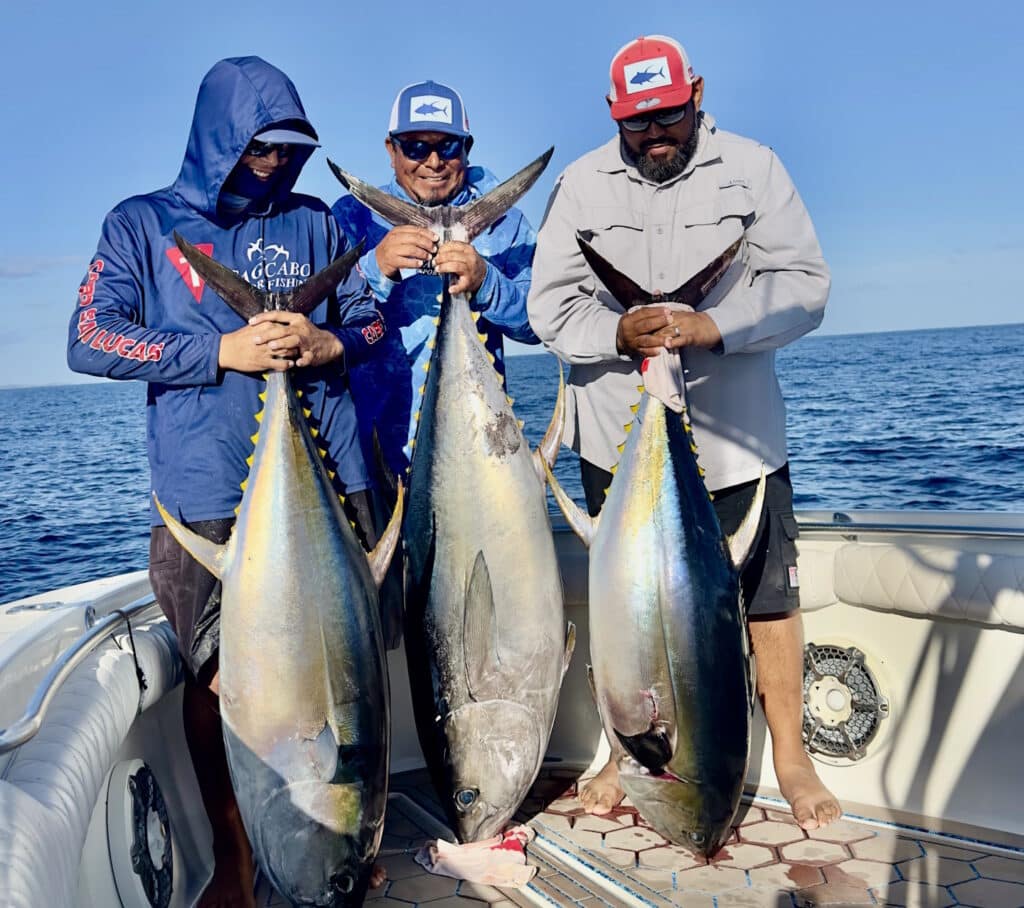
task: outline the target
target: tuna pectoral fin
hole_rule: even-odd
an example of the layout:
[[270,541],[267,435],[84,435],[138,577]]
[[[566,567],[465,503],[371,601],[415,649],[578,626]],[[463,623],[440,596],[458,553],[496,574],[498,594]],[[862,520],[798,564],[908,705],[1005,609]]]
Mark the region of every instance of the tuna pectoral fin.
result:
[[635,735],[625,735],[615,730],[616,736],[623,747],[638,763],[655,773],[660,773],[671,759],[672,755],[672,745],[667,734],[664,730],[652,729],[647,732]]
[[581,540],[585,547],[589,548],[597,531],[600,515],[596,518],[592,518],[585,514],[581,510],[562,488],[545,462],[543,466],[549,484],[556,501],[573,530]]
[[575,624],[570,621],[567,625],[566,643],[564,657],[562,678],[568,670],[576,645],[576,631]]
[[533,453],[534,466],[541,484],[542,489],[546,481],[545,463],[549,469],[553,469],[561,445],[564,428],[565,403],[564,398],[564,378],[562,365],[559,359],[559,389],[552,417],[548,428],[538,447]]
[[165,510],[154,491],[153,496],[156,507],[171,534],[194,559],[202,565],[214,576],[219,579],[223,577],[225,554],[228,544],[219,544],[211,541],[197,534],[184,526]]
[[757,536],[763,516],[766,480],[764,464],[762,463],[760,476],[753,500],[747,514],[734,534],[727,538],[727,542],[731,559],[735,567],[739,570],[745,565]]
[[503,669],[500,658],[498,630],[490,576],[483,553],[478,551],[467,588],[463,625],[464,663],[467,683],[471,697],[478,702],[502,697],[507,692],[503,677]]
[[374,581],[378,589],[381,587],[395,551],[400,537],[404,504],[404,488],[402,483],[399,479],[397,486],[397,494],[394,509],[387,527],[374,549],[367,556]]

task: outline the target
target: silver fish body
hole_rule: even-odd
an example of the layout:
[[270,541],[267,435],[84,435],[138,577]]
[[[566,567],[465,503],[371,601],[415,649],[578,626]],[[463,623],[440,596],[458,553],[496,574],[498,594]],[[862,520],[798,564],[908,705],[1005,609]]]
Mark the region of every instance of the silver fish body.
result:
[[240,811],[258,863],[281,894],[295,905],[328,906],[361,903],[382,833],[387,791],[389,748],[388,682],[374,574],[327,475],[288,376],[270,372],[257,443],[233,534],[224,547],[205,544],[161,509],[169,527],[187,549],[222,580],[219,671],[221,712],[229,765]]
[[628,754],[619,764],[621,784],[647,821],[670,840],[704,854],[713,853],[727,837],[739,802],[749,753],[752,700],[748,639],[736,570],[698,468],[690,433],[682,418],[645,393],[639,423],[633,427],[609,493],[591,549],[589,576],[591,652],[599,710],[610,741],[619,740]]
[[540,770],[555,716],[559,690],[575,636],[571,630],[567,641],[561,583],[542,485],[528,445],[476,327],[466,299],[456,295],[445,306],[438,329],[413,449],[406,526],[406,644],[418,731],[425,756],[453,827],[462,842],[476,841],[498,833],[520,805]]

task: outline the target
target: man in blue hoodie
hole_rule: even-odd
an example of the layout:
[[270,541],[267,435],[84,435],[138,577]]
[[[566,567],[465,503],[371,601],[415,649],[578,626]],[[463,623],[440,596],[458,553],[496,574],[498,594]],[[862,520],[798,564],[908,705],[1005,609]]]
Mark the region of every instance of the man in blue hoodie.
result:
[[[526,308],[536,236],[523,214],[514,207],[477,237],[471,243],[448,242],[438,246],[438,237],[424,227],[404,226],[393,227],[348,194],[331,207],[341,229],[351,245],[365,240],[367,250],[358,265],[382,307],[390,332],[380,355],[352,370],[352,390],[358,409],[364,456],[374,463],[373,433],[376,428],[385,462],[395,475],[401,475],[409,465],[410,444],[421,399],[420,389],[440,308],[441,274],[452,274],[450,292],[472,294],[471,308],[482,313],[478,325],[500,374],[504,374],[503,336],[528,344],[540,343],[529,326]],[[499,183],[492,173],[467,161],[474,142],[461,96],[453,88],[430,80],[406,86],[395,97],[385,144],[395,178],[381,189],[398,198],[424,206],[447,205],[462,206],[487,193]]]
[[[75,372],[147,381],[147,440],[153,490],[167,509],[198,533],[222,543],[229,535],[247,471],[265,371],[292,369],[339,485],[348,497],[364,535],[373,537],[366,499],[370,484],[361,453],[346,370],[366,360],[385,329],[364,281],[354,272],[308,316],[280,311],[261,313],[246,324],[193,270],[175,245],[174,231],[263,291],[285,292],[294,289],[348,248],[325,204],[291,190],[318,141],[291,80],[257,56],[218,61],[201,83],[183,167],[172,186],[122,201],[105,219],[97,252],[83,281],[69,331],[68,363]],[[149,574],[156,596],[176,632],[186,669],[183,718],[186,736],[214,836],[215,872],[199,905],[254,905],[252,854],[235,804],[223,745],[218,704],[219,583],[174,541],[153,509]]]

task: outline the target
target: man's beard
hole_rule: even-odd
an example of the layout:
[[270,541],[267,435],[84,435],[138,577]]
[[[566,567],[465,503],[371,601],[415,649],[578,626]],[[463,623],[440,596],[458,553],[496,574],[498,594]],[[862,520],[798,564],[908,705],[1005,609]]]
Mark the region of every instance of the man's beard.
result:
[[654,143],[643,143],[640,154],[635,156],[634,162],[640,174],[647,179],[659,184],[666,182],[682,173],[695,153],[699,139],[699,121],[694,127],[684,145],[676,145],[676,153],[667,158],[653,158],[645,152],[644,147]]

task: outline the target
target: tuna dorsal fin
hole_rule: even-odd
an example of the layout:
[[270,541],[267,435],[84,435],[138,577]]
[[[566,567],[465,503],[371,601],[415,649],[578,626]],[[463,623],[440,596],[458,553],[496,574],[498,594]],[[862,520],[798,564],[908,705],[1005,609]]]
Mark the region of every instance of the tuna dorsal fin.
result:
[[490,574],[482,551],[478,551],[467,587],[463,625],[463,644],[466,675],[470,696],[478,702],[499,697],[503,694],[505,687],[499,650],[498,630]]
[[757,535],[763,516],[766,479],[765,468],[762,461],[760,475],[753,500],[747,513],[737,530],[726,539],[732,563],[739,570],[744,566],[749,556]]
[[534,465],[542,486],[546,483],[545,463],[549,469],[553,469],[561,444],[564,427],[565,404],[564,395],[564,374],[560,359],[558,363],[559,373],[559,385],[557,398],[550,423],[546,432],[538,447],[533,453]]
[[537,180],[546,167],[554,151],[552,146],[524,168],[480,198],[458,209],[457,220],[462,224],[468,235],[467,242],[479,234],[496,221],[522,197]]
[[196,273],[240,316],[247,321],[254,316],[270,308],[269,295],[257,289],[226,267],[205,254],[191,244],[176,231],[173,235],[177,246]]
[[336,177],[349,192],[357,199],[393,225],[411,225],[431,229],[435,221],[436,210],[430,210],[395,197],[357,178],[343,170],[329,159],[327,163]]
[[575,649],[576,641],[576,628],[574,622],[568,621],[567,626],[562,678],[568,670]]
[[652,295],[614,267],[594,250],[592,246],[577,231],[577,243],[585,259],[597,277],[619,303],[627,309],[636,305],[645,305],[653,301]]
[[225,557],[228,544],[219,544],[206,539],[183,525],[170,514],[163,506],[154,492],[153,496],[156,507],[171,534],[193,558],[205,567],[211,574],[219,579],[223,578]]
[[374,459],[387,504],[393,507],[397,494],[398,480],[386,459],[380,439],[377,426],[375,422],[372,432]]
[[562,488],[546,463],[543,464],[547,480],[555,499],[571,527],[583,543],[588,550],[598,529],[600,517],[592,518],[581,510]]
[[379,590],[399,542],[404,504],[404,487],[400,480],[397,484],[397,491],[395,505],[388,525],[374,549],[367,555],[374,582]]
[[593,666],[588,664],[586,670],[587,678],[591,694],[595,704],[598,703],[598,698],[595,679],[594,677]]

